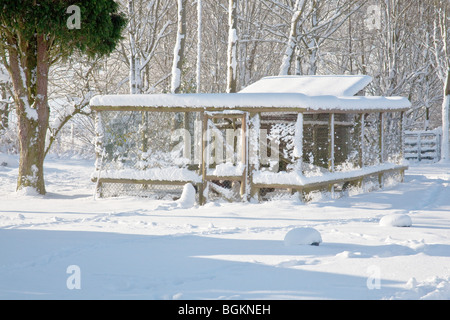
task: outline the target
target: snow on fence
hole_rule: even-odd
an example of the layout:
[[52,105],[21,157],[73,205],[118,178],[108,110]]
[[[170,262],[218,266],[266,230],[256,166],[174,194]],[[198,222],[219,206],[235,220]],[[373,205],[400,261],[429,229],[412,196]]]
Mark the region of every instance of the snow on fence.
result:
[[405,131],[405,159],[409,161],[416,162],[437,162],[441,159],[441,154],[442,128],[440,128],[430,131]]
[[389,183],[402,181],[404,172],[407,168],[403,162],[404,113],[411,106],[408,100],[400,98],[356,97],[315,97],[298,94],[207,94],[132,96],[110,96],[94,98],[91,102],[91,108],[96,111],[97,157],[96,170],[92,177],[98,186],[98,195],[105,197],[129,195],[164,198],[169,196],[175,199],[180,196],[184,185],[190,183],[196,187],[199,204],[218,197],[233,201],[263,200],[295,195],[306,201],[314,197],[315,192],[345,193],[353,189],[369,191]]

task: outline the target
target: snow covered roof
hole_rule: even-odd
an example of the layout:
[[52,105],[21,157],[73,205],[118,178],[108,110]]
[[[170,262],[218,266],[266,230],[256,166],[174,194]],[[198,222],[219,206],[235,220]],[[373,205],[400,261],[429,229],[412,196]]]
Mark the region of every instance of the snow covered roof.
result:
[[332,96],[310,96],[298,93],[237,93],[233,94],[161,94],[139,95],[120,95],[98,96],[91,99],[90,104],[93,110],[119,110],[158,109],[162,111],[172,111],[177,112],[199,110],[236,110],[261,112],[276,109],[304,112],[325,111],[363,112],[378,111],[397,111],[410,109],[411,104],[408,99],[400,97],[385,97],[351,96],[342,97]]
[[332,95],[335,96],[353,96],[357,94],[372,82],[372,77],[364,75],[327,75],[323,76],[283,76],[265,77],[242,90],[241,93],[300,93],[312,96]]

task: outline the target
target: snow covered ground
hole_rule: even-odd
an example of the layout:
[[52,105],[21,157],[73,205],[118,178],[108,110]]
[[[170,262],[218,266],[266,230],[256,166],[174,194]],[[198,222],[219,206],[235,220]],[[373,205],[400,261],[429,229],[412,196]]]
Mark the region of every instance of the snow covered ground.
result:
[[[93,200],[93,185],[89,180],[94,166],[92,161],[51,159],[46,162],[47,197],[14,193],[17,174],[17,158],[0,154],[0,299],[450,299],[450,165],[432,165],[414,166],[407,172],[406,183],[378,192],[305,205],[293,200],[281,200],[258,204],[227,203],[217,202],[201,207],[178,205],[174,202],[129,198]],[[284,239],[289,230],[310,226],[320,232],[322,243],[318,246],[285,246]],[[411,218],[412,227],[403,228],[379,224],[384,215],[405,214]]]

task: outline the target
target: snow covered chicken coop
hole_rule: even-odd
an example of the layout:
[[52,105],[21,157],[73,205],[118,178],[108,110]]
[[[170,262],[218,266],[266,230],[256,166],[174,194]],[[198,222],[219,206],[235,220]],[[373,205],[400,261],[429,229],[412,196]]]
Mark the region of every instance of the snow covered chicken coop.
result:
[[298,195],[306,200],[317,192],[330,192],[336,194],[350,190],[370,191],[387,183],[401,181],[407,168],[403,161],[404,114],[410,107],[410,101],[401,97],[377,97],[360,95],[371,80],[370,76],[285,76],[264,78],[236,94],[173,94],[97,96],[91,100],[91,108],[97,113],[97,163],[93,179],[101,196],[135,195],[153,197],[179,197],[184,185],[190,183],[196,187],[199,204],[218,197],[231,201],[265,199],[287,195]]

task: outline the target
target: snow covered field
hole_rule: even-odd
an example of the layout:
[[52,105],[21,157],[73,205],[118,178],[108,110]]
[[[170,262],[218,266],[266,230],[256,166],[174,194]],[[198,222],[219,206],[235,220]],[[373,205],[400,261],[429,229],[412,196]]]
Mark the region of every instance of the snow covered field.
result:
[[[130,198],[93,200],[93,185],[89,180],[94,167],[92,161],[51,159],[46,161],[46,178],[48,195],[44,197],[14,192],[17,175],[17,158],[0,154],[0,299],[382,299],[450,299],[450,165],[433,165],[413,166],[407,173],[405,184],[373,193],[305,205],[293,200],[281,200],[258,204],[210,203],[203,207],[188,207],[173,202]],[[286,246],[283,240],[288,231],[300,227],[311,227],[320,232],[322,243],[318,246]],[[393,213],[411,217],[412,226],[404,228],[379,223],[382,218]],[[386,221],[405,221],[397,217]]]

